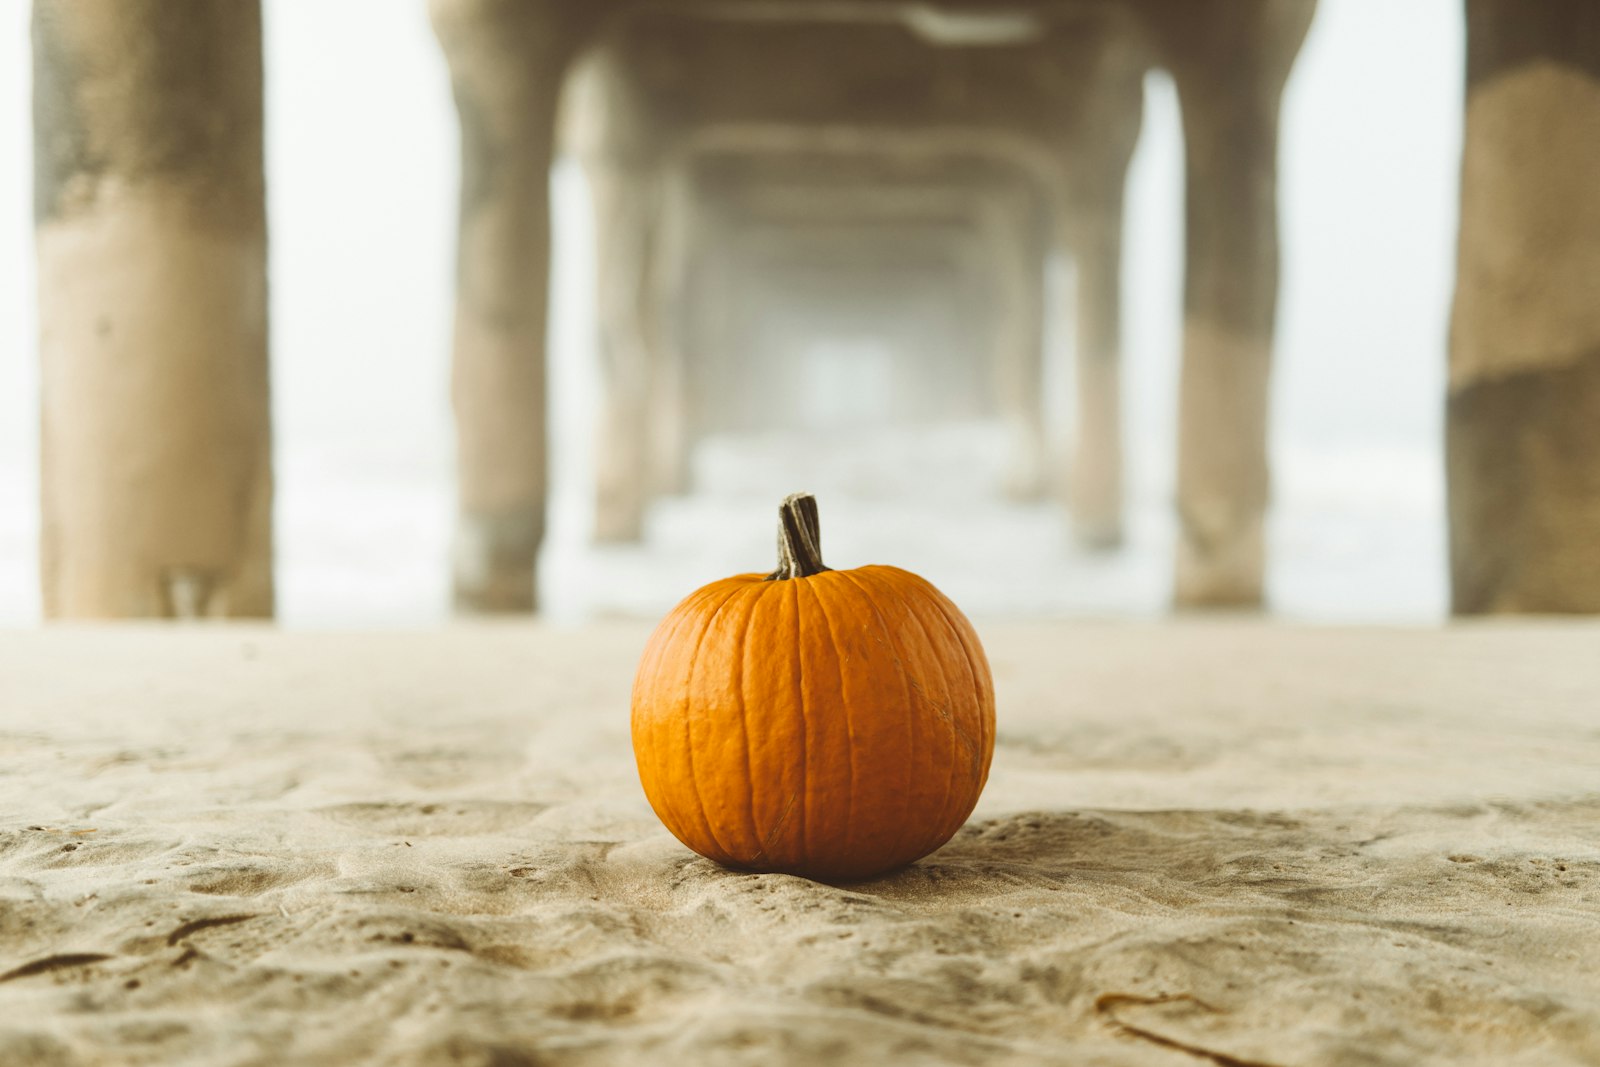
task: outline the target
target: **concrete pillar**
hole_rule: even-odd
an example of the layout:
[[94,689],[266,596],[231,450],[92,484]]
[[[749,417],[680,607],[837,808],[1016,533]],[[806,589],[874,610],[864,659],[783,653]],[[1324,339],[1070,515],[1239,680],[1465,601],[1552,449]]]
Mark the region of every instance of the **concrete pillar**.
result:
[[272,491],[268,370],[260,5],[254,0],[77,0],[35,3],[33,14],[35,185],[42,403],[42,587],[45,615],[57,618],[176,617],[264,617],[273,614]]
[[596,245],[596,305],[601,396],[595,450],[595,505],[593,535],[597,543],[629,543],[641,539],[647,507],[655,493],[682,485],[681,382],[671,361],[677,318],[669,304],[676,280],[663,276],[678,267],[675,247],[671,262],[661,252],[662,239],[669,227],[664,214],[682,195],[667,165],[665,146],[675,140],[677,117],[659,106],[649,78],[673,80],[674,57],[656,55],[652,64],[636,50],[641,15],[635,13],[614,23],[602,44],[586,58],[575,80],[574,121],[567,126],[567,146],[582,160],[594,210]]
[[681,347],[674,341],[664,338],[651,343],[654,372],[654,395],[649,413],[649,437],[646,480],[647,491],[652,495],[680,496],[689,492],[692,484],[692,438],[688,410],[689,400],[686,368]]
[[1124,529],[1124,467],[1121,374],[1121,281],[1125,183],[1142,122],[1144,75],[1150,56],[1126,28],[1106,27],[1100,35],[1086,36],[1063,58],[1090,66],[1096,74],[1081,96],[1082,107],[1068,117],[1060,152],[1064,186],[1056,202],[1061,242],[1073,261],[1076,386],[1076,415],[1067,486],[1067,502],[1077,542],[1088,549],[1110,549],[1122,544]]
[[760,290],[758,272],[742,242],[738,229],[718,213],[702,208],[694,213],[690,236],[693,266],[688,282],[690,323],[687,335],[690,345],[685,370],[691,445],[708,437],[747,430],[749,364],[756,353],[758,329],[753,304]]
[[1459,613],[1518,612],[1600,612],[1600,214],[1600,9],[1591,0],[1468,0],[1467,94],[1457,282],[1451,332],[1448,421],[1448,473],[1453,610]]
[[697,204],[688,219],[686,238],[688,244],[687,263],[680,306],[682,329],[682,364],[686,449],[689,453],[715,429],[712,419],[710,389],[721,361],[721,335],[725,333],[727,307],[722,299],[724,288],[719,283],[726,272],[722,261],[726,259],[725,249],[716,247],[716,228],[705,210]]
[[1070,242],[1076,277],[1075,323],[1076,409],[1075,436],[1068,481],[1068,505],[1076,539],[1087,549],[1113,549],[1122,543],[1124,532],[1124,480],[1121,369],[1121,311],[1122,218],[1120,189],[1115,207],[1073,222]]
[[649,311],[646,324],[656,385],[650,415],[647,485],[652,494],[681,495],[690,490],[692,441],[687,344],[690,255],[688,230],[691,223],[692,199],[685,174],[677,170],[664,181],[658,208],[657,238],[647,271]]
[[1044,346],[1044,249],[1038,238],[1038,228],[1012,196],[997,196],[990,206],[987,228],[993,243],[995,300],[994,364],[999,407],[1011,441],[1003,487],[1007,496],[1020,502],[1041,499],[1050,483],[1043,394]]
[[596,449],[596,504],[594,538],[599,543],[629,543],[642,539],[644,517],[651,493],[652,413],[659,381],[652,348],[654,304],[649,279],[659,200],[656,174],[602,164],[589,170],[590,187],[596,217],[598,322],[602,397]]
[[1161,5],[1163,52],[1178,89],[1182,111],[1186,164],[1186,232],[1185,321],[1179,407],[1178,507],[1180,520],[1175,599],[1179,607],[1259,607],[1263,598],[1264,524],[1269,492],[1268,451],[1268,400],[1279,269],[1276,166],[1281,91],[1314,11],[1309,0],[1197,0]]
[[577,43],[571,13],[554,0],[430,0],[431,20],[449,67],[461,131],[461,182],[452,383],[457,432],[458,515],[452,572],[456,609],[471,612],[528,612],[536,607],[535,566],[545,530],[547,485],[546,332],[550,237],[548,189],[557,106],[566,63]]

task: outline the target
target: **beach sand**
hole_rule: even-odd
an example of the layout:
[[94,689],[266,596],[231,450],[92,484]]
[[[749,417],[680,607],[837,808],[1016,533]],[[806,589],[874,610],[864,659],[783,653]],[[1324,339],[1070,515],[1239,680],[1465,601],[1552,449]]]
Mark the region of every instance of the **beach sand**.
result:
[[849,1064],[1600,1064],[1600,625],[1532,622],[1420,630],[1309,629],[1240,620],[1155,624],[979,624],[995,668],[1000,733],[990,786],[973,820],[947,847],[901,874],[847,887],[725,870],[686,851],[656,821],[637,786],[627,734],[628,686],[648,627],[463,626],[429,634],[312,634],[249,628],[65,628],[0,635],[0,1064]]

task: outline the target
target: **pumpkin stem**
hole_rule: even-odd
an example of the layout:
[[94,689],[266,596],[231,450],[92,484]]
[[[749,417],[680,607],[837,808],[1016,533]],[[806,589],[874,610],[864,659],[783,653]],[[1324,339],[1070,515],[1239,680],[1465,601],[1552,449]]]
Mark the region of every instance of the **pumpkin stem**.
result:
[[779,551],[779,568],[765,580],[784,580],[810,576],[830,570],[822,561],[820,550],[820,529],[817,505],[814,497],[806,492],[788,495],[781,503],[778,543]]

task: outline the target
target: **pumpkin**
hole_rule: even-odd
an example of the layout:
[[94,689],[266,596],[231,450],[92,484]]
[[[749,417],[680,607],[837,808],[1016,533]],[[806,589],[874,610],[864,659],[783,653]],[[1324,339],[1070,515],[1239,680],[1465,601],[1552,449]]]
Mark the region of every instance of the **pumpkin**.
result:
[[978,637],[961,611],[924,578],[890,565],[832,571],[821,563],[816,500],[796,493],[780,505],[779,568],[770,575],[744,574],[714,582],[689,595],[662,620],[643,652],[632,693],[632,740],[643,791],[664,825],[691,850],[730,867],[836,881],[862,880],[907,865],[944,845],[971,814],[988,776],[994,741],[994,703],[991,673]]

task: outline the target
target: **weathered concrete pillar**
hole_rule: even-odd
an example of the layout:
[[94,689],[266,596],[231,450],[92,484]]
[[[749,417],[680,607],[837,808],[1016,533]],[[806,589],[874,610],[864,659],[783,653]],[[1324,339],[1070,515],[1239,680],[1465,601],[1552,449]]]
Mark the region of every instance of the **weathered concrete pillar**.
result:
[[1072,223],[1070,241],[1076,276],[1075,326],[1076,408],[1075,438],[1068,481],[1068,504],[1076,539],[1088,549],[1117,548],[1123,541],[1124,495],[1123,431],[1121,377],[1121,310],[1122,218],[1118,194],[1115,209],[1107,208]]
[[1468,0],[1467,93],[1457,287],[1452,320],[1448,420],[1448,474],[1453,607],[1456,612],[1600,612],[1600,199],[1600,8],[1590,0]]
[[1043,395],[1044,253],[1037,226],[1029,225],[1030,214],[1011,196],[998,195],[985,213],[985,229],[989,236],[995,264],[994,293],[996,304],[994,343],[996,397],[1011,440],[1003,487],[1007,497],[1021,501],[1041,499],[1049,483]]
[[689,322],[686,334],[689,346],[685,369],[690,445],[705,438],[740,428],[735,424],[742,405],[739,390],[745,364],[751,353],[753,334],[749,304],[753,280],[735,228],[726,219],[703,204],[693,213],[690,236],[693,264],[688,280]]
[[589,170],[589,181],[596,219],[598,322],[602,398],[596,450],[596,504],[594,538],[599,543],[628,543],[642,539],[644,517],[651,493],[652,417],[659,377],[653,350],[655,305],[649,280],[658,206],[656,174],[602,164]]
[[457,431],[458,516],[454,550],[454,597],[457,610],[476,612],[527,612],[536,607],[535,566],[545,530],[547,482],[546,333],[550,243],[549,182],[557,108],[565,67],[577,43],[573,14],[555,0],[430,0],[431,21],[449,66],[461,133],[461,182],[452,386]]
[[650,437],[647,460],[647,489],[650,494],[676,496],[688,493],[692,485],[692,445],[687,374],[681,346],[669,339],[651,343],[655,353],[654,396],[649,416]]
[[76,0],[36,3],[33,13],[35,184],[42,402],[42,587],[45,615],[60,618],[271,616],[274,607],[260,11],[256,0]]
[[1077,542],[1090,549],[1113,549],[1123,541],[1124,507],[1124,456],[1121,378],[1121,283],[1124,192],[1128,170],[1142,124],[1144,74],[1151,60],[1147,49],[1121,20],[1074,38],[1062,60],[1086,67],[1092,72],[1077,99],[1080,106],[1066,116],[1059,156],[1064,183],[1056,201],[1061,242],[1073,261],[1077,416],[1067,482],[1067,502]]
[[593,538],[598,543],[630,543],[642,538],[645,513],[653,495],[675,479],[676,425],[674,417],[681,414],[669,329],[675,325],[662,273],[669,268],[661,253],[667,190],[678,191],[663,160],[677,130],[677,115],[659,107],[650,76],[673,83],[676,57],[640,55],[640,42],[650,37],[637,12],[616,22],[603,44],[588,57],[576,83],[579,104],[567,143],[582,162],[590,190],[596,234],[596,305],[601,398],[595,449],[595,504]]
[[726,257],[710,237],[715,231],[706,211],[697,204],[688,219],[686,238],[688,249],[683,292],[681,297],[683,408],[685,419],[685,449],[690,452],[713,431],[710,386],[715,374],[714,367],[720,363],[719,335],[724,332],[725,306],[716,299],[724,292],[718,281],[724,272],[721,262]]
[[693,201],[685,173],[678,169],[664,179],[657,210],[656,241],[647,271],[649,310],[646,325],[651,334],[647,339],[656,371],[654,395],[651,407],[647,486],[653,494],[680,495],[690,491],[692,438],[686,344],[688,327],[686,306],[689,292],[688,276],[690,269],[689,231]]
[[1186,253],[1184,342],[1179,405],[1178,507],[1180,520],[1175,599],[1181,607],[1259,607],[1263,597],[1264,523],[1268,499],[1268,402],[1279,266],[1276,165],[1280,96],[1315,6],[1308,0],[1198,0],[1160,5],[1162,49],[1179,91],[1186,148]]

